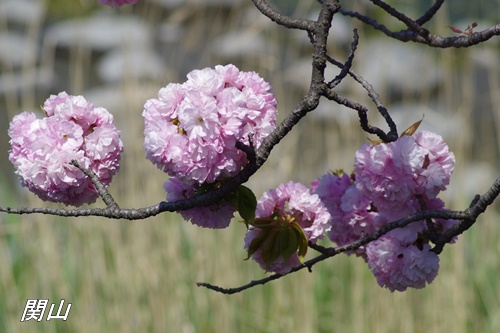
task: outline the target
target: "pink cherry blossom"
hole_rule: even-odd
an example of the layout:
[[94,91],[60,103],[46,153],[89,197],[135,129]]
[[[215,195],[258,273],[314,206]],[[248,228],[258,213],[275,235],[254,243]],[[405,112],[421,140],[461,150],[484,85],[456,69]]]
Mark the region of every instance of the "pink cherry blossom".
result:
[[405,291],[408,287],[417,288],[417,289],[425,287],[426,283],[431,283],[437,275],[439,268],[439,257],[435,253],[430,251],[430,247],[427,243],[420,246],[411,244],[407,244],[386,235],[381,238],[368,244],[366,248],[366,253],[368,264],[380,286],[385,287],[392,291]]
[[366,195],[374,202],[375,206],[381,210],[395,208],[416,195],[416,185],[414,181],[414,177],[424,163],[425,157],[424,152],[417,149],[414,138],[408,136],[404,136],[393,142],[374,145],[368,143],[363,145],[355,154],[356,182],[358,189]]
[[253,72],[241,72],[234,65],[220,66],[191,71],[187,76],[188,80],[182,84],[169,84],[159,91],[158,98],[148,100],[144,106],[145,136],[144,148],[148,159],[171,176],[187,182],[212,183],[233,176],[247,164],[246,154],[234,146],[239,141],[248,145],[251,134],[254,146],[258,147],[266,136],[276,127],[276,99],[269,91],[270,85]]
[[69,97],[69,95],[64,91],[56,95],[51,95],[45,102],[43,106],[43,109],[48,117],[53,116],[55,111],[55,109],[57,106],[65,103]]
[[[219,229],[228,227],[234,214],[235,210],[230,202],[226,201],[222,201],[207,207],[200,206],[186,210],[178,211],[185,220],[190,222],[195,225],[206,228]],[[176,178],[171,178],[163,185],[167,193],[167,200],[171,202],[190,198],[194,196],[198,188],[198,184],[192,184],[186,183]]]
[[416,144],[424,151],[426,160],[422,169],[416,178],[417,188],[418,193],[422,194],[427,198],[431,199],[436,197],[439,192],[445,190],[449,183],[454,166],[455,160],[454,155],[448,148],[442,137],[434,133],[427,131],[423,131],[414,134]]
[[[331,229],[328,233],[330,240],[340,246],[349,244],[377,230],[377,223],[380,218],[378,213],[374,211],[371,206],[371,201],[361,192],[356,187],[353,183],[351,177],[345,173],[338,175],[332,173],[328,173],[313,181],[314,193],[318,194],[320,198],[325,205],[331,215],[330,223]],[[361,247],[354,253],[359,256],[364,256],[364,247]],[[352,252],[347,252],[347,254],[352,254]]]
[[[306,186],[300,183],[288,182],[266,192],[262,196],[257,203],[256,218],[273,218],[277,221],[296,221],[304,233],[308,241],[315,242],[323,237],[324,233],[330,229],[330,215],[317,194],[312,194]],[[281,256],[268,266],[267,268],[263,260],[260,248],[250,256],[264,269],[282,274],[286,273],[296,266],[301,263],[296,252],[287,261]],[[253,239],[258,236],[261,231],[257,228],[252,227],[248,230],[245,240],[245,248],[247,251]]]
[[355,161],[356,177],[356,185],[374,204],[380,210],[387,210],[396,209],[415,197],[418,193],[430,200],[436,197],[439,191],[444,190],[449,182],[454,163],[454,157],[440,136],[430,132],[424,131],[410,136],[404,136],[393,142],[374,145],[368,143],[363,145],[356,153]]
[[[423,209],[438,210],[444,209],[444,203],[435,196],[448,185],[454,164],[454,157],[441,137],[431,132],[423,131],[410,136],[405,135],[394,142],[378,144],[365,144],[356,152],[355,165],[356,171],[353,175],[329,173],[312,182],[312,188],[321,198],[331,215],[331,229],[328,233],[330,239],[338,245],[346,245],[378,230],[387,224],[406,217]],[[439,260],[437,255],[430,251],[427,236],[429,231],[442,233],[455,225],[458,221],[434,219],[429,227],[428,221],[415,221],[401,228],[393,229],[377,240],[359,248],[355,253],[365,259],[380,285],[393,290],[404,291],[409,287],[422,288],[434,279],[439,269]],[[456,237],[449,242],[455,242]]]
[[9,131],[11,149],[9,153],[9,159],[13,163],[22,185],[44,200],[79,206],[85,203],[94,203],[98,195],[94,185],[80,170],[71,164],[71,160],[76,160],[82,167],[89,168],[96,173],[101,181],[106,185],[110,183],[112,176],[118,172],[120,155],[124,147],[119,136],[119,132],[114,125],[112,115],[106,110],[102,108],[96,108],[81,96],[72,96],[63,92],[57,95],[52,95],[44,104],[44,110],[47,117],[39,119],[35,114],[24,112],[14,117],[10,124]]

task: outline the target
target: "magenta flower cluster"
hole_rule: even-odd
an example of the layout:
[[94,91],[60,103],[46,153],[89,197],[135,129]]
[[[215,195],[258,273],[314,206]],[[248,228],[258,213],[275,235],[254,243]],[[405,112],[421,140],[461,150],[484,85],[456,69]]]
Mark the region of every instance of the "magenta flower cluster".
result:
[[275,127],[277,102],[273,94],[269,93],[270,85],[256,73],[239,71],[234,65],[220,66],[191,71],[187,76],[188,80],[182,84],[169,84],[160,90],[157,99],[150,99],[145,103],[143,115],[145,122],[145,143],[146,157],[171,176],[187,182],[212,183],[236,175],[247,162],[246,154],[235,147],[237,140],[248,145],[250,134],[256,148]]
[[[426,131],[422,131],[411,136],[405,135],[392,143],[372,144],[364,144],[355,154],[355,174],[349,175],[344,173],[326,174],[312,183],[313,191],[320,196],[332,216],[329,238],[339,246],[349,244],[377,230],[388,223],[405,217],[422,209],[422,204],[428,209],[443,209],[444,203],[436,197],[439,192],[447,188],[454,165],[454,155],[439,135]],[[395,229],[378,239],[358,249],[355,254],[362,257],[368,264],[380,285],[392,290],[405,291],[408,287],[421,288],[434,280],[439,268],[439,257],[430,248],[426,235],[429,226],[423,221],[418,221],[401,228]],[[451,227],[457,221],[449,220],[437,220],[432,224],[435,230],[442,231]]]
[[[169,193],[170,200],[186,197],[187,193],[194,194],[200,185],[219,182],[238,173],[248,162],[246,154],[236,147],[237,141],[247,145],[252,143],[257,149],[262,142],[275,128],[277,112],[276,108],[277,102],[273,94],[269,92],[271,86],[255,72],[243,72],[233,65],[221,66],[191,71],[187,76],[188,80],[182,84],[171,83],[159,91],[158,98],[148,100],[144,106],[143,116],[145,121],[145,143],[146,157],[166,173],[184,183],[172,180],[165,187]],[[195,208],[182,213],[184,217],[190,217],[191,222],[201,226],[212,227],[213,223],[208,217],[204,218],[206,208]],[[217,224],[221,227],[230,221]]]
[[21,183],[43,200],[79,206],[85,203],[94,203],[98,195],[97,190],[88,177],[76,167],[71,164],[71,160],[76,160],[83,168],[93,170],[104,184],[109,184],[113,176],[119,169],[120,152],[124,149],[119,132],[113,123],[113,117],[106,109],[94,106],[81,96],[72,96],[62,92],[57,95],[53,95],[42,105],[47,117],[39,119],[34,113],[24,112],[14,117],[8,131],[11,147],[9,158],[13,164],[20,179]]
[[[234,214],[235,210],[230,201],[223,200],[215,204],[205,207],[201,206],[178,212],[185,220],[201,227],[216,229],[220,229],[228,227]],[[167,201],[172,202],[193,197],[196,193],[197,186],[188,184],[174,177],[168,179],[164,184],[164,188],[167,193]]]
[[410,136],[405,135],[394,142],[376,145],[364,144],[356,153],[355,167],[356,171],[357,187],[371,199],[379,209],[391,210],[391,208],[409,205],[417,193],[427,199],[432,199],[449,184],[450,177],[454,166],[454,155],[448,151],[448,147],[440,136],[432,132],[424,131]]
[[[353,185],[353,181],[354,175],[350,175],[340,172],[336,174],[328,173],[320,177],[311,183],[311,188],[313,192],[319,195],[322,201],[328,209],[331,215],[331,228],[328,235],[331,240],[340,246],[349,244],[372,232],[376,231],[379,218],[379,215],[374,211],[370,201],[366,196]],[[356,255],[364,256],[364,246],[357,250]]]
[[[320,199],[318,195],[312,194],[307,186],[300,183],[289,182],[264,193],[257,203],[256,218],[260,218],[273,217],[276,221],[281,220],[295,220],[303,230],[308,241],[315,243],[319,239],[331,228],[330,221],[330,214]],[[287,261],[281,256],[267,267],[262,258],[261,250],[259,249],[250,256],[264,269],[281,274],[288,273],[292,268],[302,265],[297,253],[294,253]],[[250,227],[244,239],[247,251],[253,239],[259,235],[262,229]]]
[[[366,143],[356,151],[353,174],[341,172],[328,173],[313,181],[310,188],[300,183],[289,182],[267,192],[258,200],[254,219],[255,197],[247,188],[240,188],[226,198],[208,207],[197,207],[179,212],[184,218],[196,225],[209,228],[224,228],[228,226],[237,208],[249,227],[244,240],[248,255],[267,271],[285,274],[302,263],[308,245],[327,235],[332,242],[342,246],[355,242],[392,222],[424,209],[443,210],[445,205],[437,196],[449,183],[455,160],[447,145],[439,135],[427,131],[411,134],[407,131],[398,140],[388,143]],[[148,100],[143,109],[146,157],[171,177],[164,184],[168,201],[183,200],[217,187],[242,170],[248,162],[246,153],[236,147],[238,142],[257,149],[276,126],[277,102],[268,85],[256,72],[242,72],[232,65],[190,71],[184,84],[169,84],[160,90],[157,98]],[[96,107],[81,96],[72,96],[62,92],[46,100],[42,108],[46,116],[40,119],[33,113],[24,112],[14,117],[8,131],[11,147],[9,156],[23,185],[43,200],[78,206],[95,201],[99,194],[88,176],[70,162],[76,160],[80,166],[95,173],[104,185],[108,185],[118,170],[123,145],[111,114],[104,108]],[[435,219],[431,221],[417,221],[393,230],[351,253],[365,260],[380,285],[394,291],[403,291],[410,287],[421,288],[433,281],[439,271],[439,257],[431,249],[429,235],[450,229],[457,221]],[[138,1],[101,1],[118,5]]]
[[139,2],[141,0],[100,0],[100,3],[106,5],[114,7],[120,7],[126,4],[135,4]]

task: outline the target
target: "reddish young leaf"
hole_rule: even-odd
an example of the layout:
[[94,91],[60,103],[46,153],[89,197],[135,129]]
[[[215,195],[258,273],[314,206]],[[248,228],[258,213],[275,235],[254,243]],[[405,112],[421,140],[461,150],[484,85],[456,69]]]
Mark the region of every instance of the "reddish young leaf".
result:
[[448,26],[453,32],[458,33],[463,33],[463,31],[457,28],[450,26]]
[[405,135],[410,136],[414,134],[420,125],[424,118],[424,114],[422,118],[422,119],[416,122],[406,129],[400,136],[401,137]]

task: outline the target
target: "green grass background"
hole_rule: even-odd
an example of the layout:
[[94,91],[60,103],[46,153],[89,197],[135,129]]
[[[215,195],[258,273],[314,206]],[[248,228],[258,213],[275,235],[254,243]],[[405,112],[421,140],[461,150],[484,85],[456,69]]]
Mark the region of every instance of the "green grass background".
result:
[[[379,287],[365,264],[358,258],[340,256],[318,264],[311,273],[304,270],[263,286],[259,286],[232,296],[223,295],[196,286],[196,282],[207,282],[226,287],[235,287],[266,276],[252,261],[244,261],[243,238],[246,229],[236,221],[226,230],[204,230],[184,222],[175,214],[165,214],[142,221],[118,221],[94,218],[62,218],[40,215],[22,216],[0,214],[0,332],[173,332],[177,333],[246,332],[427,332],[500,332],[500,326],[500,255],[498,202],[454,245],[446,247],[440,258],[441,270],[435,281],[425,289],[394,293]],[[325,124],[308,117],[273,152],[268,163],[248,184],[257,194],[290,179],[307,183],[328,169],[351,168],[354,150],[367,139],[354,118],[348,125]],[[130,81],[121,83],[124,108],[112,111],[122,132],[125,148],[120,172],[109,188],[121,207],[142,207],[155,204],[166,197],[161,187],[166,177],[144,158],[142,147],[142,108],[145,98],[155,97],[159,87],[171,81],[182,82],[184,73],[179,72],[161,82]],[[471,124],[474,117],[474,81],[471,77],[471,50],[441,50],[433,53],[449,78],[439,85],[438,100],[450,110],[450,115]],[[272,84],[279,101],[280,119],[288,113],[304,91],[292,91],[283,79],[287,69],[280,65],[293,52],[308,52],[296,48],[285,29],[252,27],[273,40],[281,47],[262,58],[239,58],[230,60],[246,70],[256,70]],[[182,65],[192,69],[216,65],[218,61],[201,47],[196,61],[187,64],[182,52],[229,29],[237,28],[245,14],[240,9],[222,10],[216,16],[201,9],[190,13],[186,21],[187,31],[177,55],[165,60],[172,70]],[[463,194],[462,187],[471,175],[465,172],[467,164],[478,161],[488,164],[498,171],[498,151],[470,126],[463,129],[463,138],[448,143],[457,157],[457,167],[452,180],[456,185],[447,207],[463,210],[472,198]],[[8,164],[6,138],[2,136],[2,168],[0,192],[0,204],[6,206],[50,206],[15,185],[12,169]],[[46,299],[58,304],[61,298],[73,304],[67,321],[19,322],[27,299]],[[64,15],[76,16],[87,15],[96,8],[90,0],[71,4],[54,1],[46,1],[48,22]],[[41,104],[51,91],[38,98],[26,98],[41,93],[38,89],[4,98],[5,112],[10,116]],[[91,78],[73,76],[78,72],[86,74],[94,62],[69,62],[68,91],[76,95],[89,86]],[[174,16],[158,16],[154,5],[146,1],[140,7],[120,9],[117,13],[147,17],[157,25]],[[493,92],[500,83],[500,68],[491,69],[484,78]],[[432,28],[438,33],[451,36],[446,27],[450,19],[443,13]],[[406,100],[426,104],[431,96],[408,93]],[[289,7],[296,16],[303,15],[314,3]],[[363,92],[355,89],[351,92],[357,99],[368,104]],[[494,123],[490,140],[498,140],[500,128]],[[419,114],[399,125],[402,129],[421,118]],[[500,113],[497,103],[491,111],[494,117]],[[477,192],[482,193],[488,188],[478,184]],[[490,41],[498,53],[498,41]],[[391,92],[379,91],[382,97],[389,96]],[[367,29],[364,36],[372,36],[374,32]],[[479,15],[491,14],[477,9]],[[484,98],[496,98],[492,92]],[[395,4],[408,5],[407,0]],[[336,50],[338,57],[346,54]]]

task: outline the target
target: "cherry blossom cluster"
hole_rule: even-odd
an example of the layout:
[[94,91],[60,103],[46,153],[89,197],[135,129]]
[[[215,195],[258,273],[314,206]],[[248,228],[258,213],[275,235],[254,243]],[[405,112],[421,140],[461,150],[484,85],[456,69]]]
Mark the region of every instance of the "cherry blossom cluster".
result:
[[[283,274],[288,273],[291,269],[300,265],[306,250],[308,241],[315,243],[331,228],[331,219],[329,213],[317,194],[312,194],[307,186],[300,183],[289,182],[264,193],[257,203],[256,218],[253,224],[248,230],[244,240],[249,256],[253,259],[265,270]],[[304,248],[299,247],[302,242]]]
[[[179,212],[185,220],[206,228],[226,228],[229,224],[236,210],[249,228],[244,240],[248,257],[256,261],[264,270],[284,274],[301,265],[309,244],[315,243],[325,235],[340,247],[354,242],[392,222],[424,209],[443,210],[445,205],[437,196],[449,183],[455,160],[447,145],[439,135],[426,131],[415,133],[419,121],[394,142],[366,143],[356,151],[353,174],[341,172],[328,173],[313,181],[310,187],[299,183],[289,182],[267,192],[257,201],[253,192],[243,186],[220,201],[207,207],[197,207]],[[168,85],[160,90],[157,98],[148,100],[143,109],[146,157],[171,177],[164,184],[168,201],[184,200],[217,187],[242,170],[248,162],[246,153],[238,148],[238,144],[247,145],[249,149],[258,148],[275,127],[277,102],[268,85],[257,73],[239,71],[233,64],[189,72],[186,83]],[[108,185],[118,169],[123,145],[110,113],[105,108],[95,107],[82,96],[72,96],[62,92],[47,99],[42,107],[46,117],[39,118],[33,113],[24,112],[14,117],[9,128],[11,148],[9,155],[22,184],[42,199],[77,206],[95,201],[99,194],[93,183],[72,161],[77,161],[81,168],[93,171],[104,185]],[[354,254],[366,261],[380,285],[394,291],[405,291],[408,287],[423,288],[437,276],[440,258],[431,249],[429,236],[450,229],[457,221],[435,219],[414,222],[390,232],[348,254]]]
[[45,102],[43,107],[46,117],[40,119],[33,113],[24,112],[14,117],[10,124],[8,132],[11,146],[9,157],[15,168],[21,183],[43,200],[79,206],[85,203],[94,203],[98,195],[97,190],[88,177],[70,162],[75,159],[83,168],[91,170],[96,173],[101,182],[106,185],[110,183],[113,176],[119,169],[119,161],[123,146],[120,135],[113,122],[113,117],[105,108],[95,107],[82,96],[72,96],[63,91],[57,95],[52,95]]
[[[365,143],[355,154],[355,173],[349,174],[340,171],[323,175],[311,183],[310,189],[302,184],[289,182],[265,193],[258,202],[255,221],[251,225],[245,237],[245,248],[250,256],[265,270],[283,274],[300,265],[305,251],[297,243],[315,242],[326,232],[331,241],[341,246],[350,244],[376,231],[390,222],[398,220],[423,209],[440,210],[444,208],[444,204],[437,196],[449,183],[454,164],[454,156],[439,135],[426,131],[413,134],[419,123],[396,141],[388,143]],[[439,258],[431,249],[428,238],[429,232],[444,232],[458,221],[437,219],[432,222],[418,221],[391,231],[380,238],[347,254],[354,254],[363,258],[368,264],[379,284],[393,291],[405,291],[408,287],[422,288],[436,277],[439,267]]]
[[[366,143],[355,154],[355,172],[351,175],[340,172],[334,174],[330,173],[318,178],[312,185],[314,193],[318,194],[332,216],[331,229],[328,234],[330,240],[341,246],[357,240],[375,231],[388,223],[405,217],[422,209],[443,209],[444,204],[436,195],[447,187],[454,165],[454,156],[448,149],[447,145],[439,135],[427,131],[423,131],[412,135],[404,135],[394,142],[377,144]],[[355,253],[367,262],[379,284],[391,290],[405,291],[408,287],[422,288],[436,277],[439,267],[439,259],[436,253],[430,251],[428,236],[430,226],[438,233],[449,228],[457,221],[437,219],[429,226],[425,221],[414,222],[403,228],[394,229],[380,238],[358,249]]]
[[[235,207],[229,200],[223,200],[215,204],[205,207],[197,207],[186,210],[179,211],[184,220],[189,221],[196,225],[207,228],[220,229],[228,227],[235,212]],[[197,194],[198,186],[193,186],[174,177],[167,180],[164,184],[164,188],[167,193],[167,201],[173,202],[192,197]]]
[[[274,130],[276,122],[277,102],[273,94],[269,92],[271,86],[256,73],[241,71],[233,65],[223,66],[219,65],[214,68],[207,68],[200,70],[194,70],[187,75],[188,80],[182,84],[170,83],[159,91],[158,98],[148,100],[144,106],[143,116],[145,121],[145,137],[144,148],[148,159],[170,176],[178,180],[169,180],[165,186],[170,200],[186,198],[199,192],[201,186],[205,184],[215,184],[237,174],[248,162],[246,153],[236,147],[238,142],[258,148],[265,137]],[[205,213],[207,208],[194,208],[183,213],[183,217],[188,217],[191,222],[200,226],[213,227],[213,223]],[[226,227],[230,220],[224,220],[217,227]],[[210,208],[216,211],[217,207]]]

